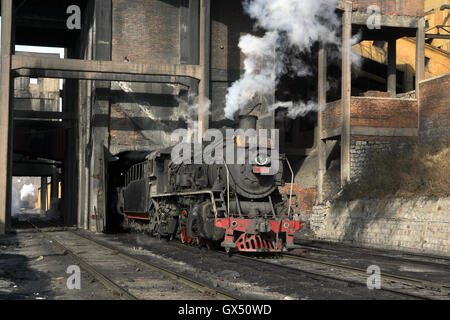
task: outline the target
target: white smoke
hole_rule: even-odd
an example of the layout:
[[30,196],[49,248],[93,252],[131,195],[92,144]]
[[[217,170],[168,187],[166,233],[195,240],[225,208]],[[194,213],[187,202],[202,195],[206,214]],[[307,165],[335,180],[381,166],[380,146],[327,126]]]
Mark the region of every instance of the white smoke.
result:
[[275,60],[277,43],[279,36],[277,32],[268,32],[265,36],[261,38],[251,35],[246,35],[241,37],[239,44],[240,49],[246,56],[244,63],[245,71],[244,75],[229,88],[226,97],[226,101],[225,116],[230,119],[233,119],[236,112],[243,107],[257,95],[273,91],[276,87],[278,70]]
[[20,192],[20,199],[23,200],[28,196],[34,196],[35,192],[33,184],[27,184],[23,186]]
[[295,46],[301,51],[310,51],[311,45],[318,40],[324,41],[326,43],[335,43],[337,40],[335,33],[336,28],[339,24],[338,18],[335,14],[337,0],[244,0],[244,10],[254,19],[256,19],[256,25],[268,31],[285,32],[291,46]]
[[188,128],[188,135],[193,139],[198,133],[199,128],[197,124],[199,114],[202,114],[206,116],[210,116],[211,102],[208,98],[203,99],[199,99],[198,95],[189,95],[188,100],[177,98],[179,105],[181,111],[180,116],[181,119],[185,120]]
[[291,101],[287,102],[278,102],[268,109],[272,111],[278,108],[285,108],[288,110],[287,115],[290,118],[294,119],[300,117],[306,116],[310,112],[316,112],[323,111],[325,107],[320,105],[315,102],[311,101],[305,102],[299,102],[295,103]]
[[[237,111],[243,108],[256,96],[274,92],[281,76],[290,73],[301,77],[312,73],[310,67],[299,58],[299,54],[309,54],[314,43],[320,41],[326,44],[333,44],[339,47],[339,40],[336,33],[340,24],[339,20],[335,13],[336,7],[336,0],[244,0],[244,9],[248,15],[256,21],[255,26],[267,30],[263,38],[250,35],[242,36],[239,43],[240,48],[246,57],[244,62],[245,74],[228,89],[226,100],[225,117],[233,119]],[[318,111],[321,107],[312,102],[300,103],[280,103],[276,102],[275,107],[285,106],[289,109],[288,113],[292,117],[303,115],[310,111]]]

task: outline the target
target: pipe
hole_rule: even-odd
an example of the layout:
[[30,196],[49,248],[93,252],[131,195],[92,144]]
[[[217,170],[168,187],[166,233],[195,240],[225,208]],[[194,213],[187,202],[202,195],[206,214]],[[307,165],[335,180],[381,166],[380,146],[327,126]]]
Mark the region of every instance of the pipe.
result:
[[291,172],[291,181],[290,194],[289,198],[288,215],[289,219],[291,218],[290,215],[291,207],[293,190],[294,178],[294,173],[290,163],[287,157],[286,156],[286,161],[288,165]]

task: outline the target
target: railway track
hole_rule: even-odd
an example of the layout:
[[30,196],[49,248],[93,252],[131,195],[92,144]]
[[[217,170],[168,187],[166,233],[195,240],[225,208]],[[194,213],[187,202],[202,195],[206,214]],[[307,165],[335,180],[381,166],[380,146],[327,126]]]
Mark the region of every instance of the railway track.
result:
[[313,251],[324,251],[334,253],[336,253],[336,251],[346,253],[354,253],[355,248],[365,255],[382,258],[395,259],[401,261],[414,263],[415,262],[432,266],[443,266],[445,267],[450,265],[450,258],[438,256],[424,255],[413,253],[400,252],[396,253],[392,252],[384,252],[377,248],[375,253],[373,250],[355,247],[353,248],[347,248],[335,246],[331,248],[332,247],[325,247],[319,244],[316,245],[312,244],[306,244],[302,242],[296,242],[295,244],[301,247],[301,249],[305,249]]
[[[318,277],[330,279],[336,281],[341,281],[365,287],[368,275],[366,270],[350,266],[332,263],[285,253],[281,259],[263,259],[237,254],[232,256],[239,259],[243,259],[277,268]],[[425,299],[448,299],[450,290],[450,284],[432,282],[385,273],[380,274],[383,284],[381,290],[412,298]],[[200,282],[137,257],[115,247],[109,245],[73,230],[65,230],[69,233],[105,249],[116,255],[159,273],[173,280],[183,283],[196,290],[218,299],[230,299],[235,300],[239,298],[228,293]],[[80,266],[110,290],[121,297],[127,299],[138,299],[115,282],[92,266],[68,248],[47,233],[40,232],[62,250],[80,262]],[[169,244],[187,250],[196,248],[172,242]],[[211,253],[226,256],[226,252],[211,251]],[[331,271],[339,270],[340,274]]]
[[[250,260],[257,263],[269,265],[273,267],[277,267],[286,270],[290,272],[305,274],[315,277],[326,278],[335,281],[339,281],[348,283],[352,285],[362,286],[366,286],[366,284],[363,280],[363,277],[366,279],[368,275],[365,271],[363,276],[361,272],[359,282],[357,279],[350,277],[343,277],[336,275],[330,275],[330,272],[318,271],[317,269],[311,268],[305,269],[304,266],[298,266],[288,265],[275,262],[278,260],[270,259],[272,260],[265,259],[261,259],[252,257],[244,256],[239,256],[240,258]],[[414,293],[409,293],[402,290],[387,288],[383,286],[380,290],[392,293],[406,297],[424,300],[433,300],[435,299],[427,295],[416,294]]]
[[[403,284],[414,287],[419,288],[429,289],[434,291],[438,291],[447,296],[450,294],[450,285],[445,283],[432,282],[420,279],[417,279],[390,274],[385,273],[381,273],[380,275],[382,279],[389,281]],[[287,253],[284,253],[283,256],[295,260],[314,264],[338,269],[345,271],[349,271],[357,273],[367,278],[367,270],[362,269],[350,266],[337,264],[314,259],[307,258]]]
[[[239,298],[222,290],[208,286],[208,285],[189,278],[181,274],[154,264],[148,261],[134,256],[122,250],[105,244],[89,237],[81,234],[73,230],[67,230],[66,232],[97,246],[109,251],[112,255],[122,258],[159,274],[176,282],[184,284],[202,294],[207,296],[208,300],[212,298],[223,300],[238,300]],[[41,230],[33,225],[33,227],[49,241],[64,253],[69,255],[77,261],[80,267],[91,275],[95,279],[101,283],[106,288],[116,295],[124,299],[131,300],[140,300],[137,296],[132,294],[122,285],[115,281],[83,258],[61,242],[54,236]]]
[[[278,259],[263,257],[255,257],[239,254],[232,254],[233,258],[237,258],[262,264],[272,267],[283,269],[292,272],[305,274],[316,277],[326,278],[330,280],[346,282],[353,285],[366,286],[366,280],[368,276],[367,271],[365,270],[344,266],[327,263],[322,263],[322,261],[310,259],[304,260],[300,257],[288,254],[283,254],[279,257],[295,259],[296,261],[302,260],[306,262],[327,267],[338,268],[345,272],[349,272],[357,273],[360,279],[359,280],[332,275],[328,272],[314,270],[314,268],[306,269],[298,265],[287,265],[282,263],[284,259]],[[443,285],[416,279],[407,278],[386,274],[381,274],[381,278],[385,280],[409,286],[427,288],[435,291],[446,290],[447,286]],[[412,298],[426,300],[433,300],[437,298],[430,295],[413,293],[402,290],[385,287],[382,287],[380,290]],[[220,251],[210,251],[224,257],[229,255],[228,253]],[[190,248],[194,249],[195,248],[177,243],[172,243],[177,247]]]
[[228,300],[239,300],[239,298],[229,293],[216,289],[185,276],[179,273],[170,270],[149,262],[149,261],[135,257],[129,254],[124,251],[105,244],[101,242],[86,236],[82,235],[74,231],[70,232],[81,238],[91,241],[97,245],[117,253],[119,255],[124,257],[129,260],[142,265],[146,267],[159,272],[172,279],[176,280],[202,292],[207,293],[218,298]]
[[[357,285],[366,285],[365,281],[369,275],[366,270],[350,266],[336,264],[303,257],[287,253],[284,253],[279,256],[285,259],[275,259],[259,258],[238,254],[232,256],[240,259],[244,259],[258,263],[278,267],[293,272],[305,273],[314,276],[318,276],[338,281],[342,281]],[[386,282],[393,283],[412,288],[412,290],[404,289],[395,289],[391,287],[382,286],[381,290],[409,297],[428,300],[441,299],[448,299],[450,292],[450,285],[443,283],[433,282],[385,273],[380,273],[381,279]],[[303,266],[291,264],[288,265],[284,264],[286,258],[289,259],[315,265],[321,267],[326,267],[328,271],[338,269],[345,273],[350,272],[359,276],[360,281],[343,277],[330,275],[330,272],[318,271],[314,271],[314,268],[303,269]],[[423,289],[428,291],[423,294],[410,292],[417,291],[417,289]],[[229,255],[224,252],[216,251],[216,253],[224,256]],[[183,245],[177,243],[176,246],[181,247],[188,247]],[[432,294],[438,292],[441,294],[436,295]]]

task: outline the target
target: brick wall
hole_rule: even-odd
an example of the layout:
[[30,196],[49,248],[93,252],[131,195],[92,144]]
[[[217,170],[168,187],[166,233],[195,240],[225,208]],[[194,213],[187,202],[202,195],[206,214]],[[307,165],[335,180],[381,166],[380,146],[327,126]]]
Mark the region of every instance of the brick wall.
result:
[[379,137],[357,136],[352,136],[350,147],[351,173],[351,180],[355,181],[361,178],[374,156],[381,154],[397,155],[406,152],[412,148],[416,142],[416,137]]
[[[418,124],[418,110],[417,101],[412,99],[386,98],[382,97],[351,97],[351,126],[364,126],[390,128],[417,128]],[[342,111],[341,100],[328,103],[326,109],[322,112],[323,130],[334,129],[340,127],[342,123]]]
[[[301,215],[303,219],[308,219],[311,214],[316,201],[317,192],[315,188],[303,188],[296,184],[293,184],[293,195],[291,205],[293,212]],[[280,192],[285,200],[288,201],[289,199],[291,185],[290,183],[279,189]]]
[[381,8],[381,14],[392,15],[419,16],[422,16],[424,13],[424,1],[416,0],[350,0],[353,4],[353,8],[361,12],[366,12],[368,7],[372,5],[376,5]]
[[364,97],[351,97],[351,126],[358,126],[380,127],[391,128],[417,128],[418,124],[418,112],[417,101],[411,99],[407,99]]
[[244,56],[241,52],[238,46],[240,36],[249,33],[253,33],[253,23],[249,17],[243,10],[241,1],[215,0],[211,4],[211,22],[212,26],[211,33],[211,68],[216,69],[227,70],[225,69],[236,70],[243,69]]
[[420,114],[419,141],[422,143],[445,143],[448,145],[450,141],[450,73],[442,76],[424,81],[419,84],[420,90]]
[[342,109],[341,100],[340,100],[332,102],[328,103],[327,102],[326,108],[322,113],[323,129],[325,130],[330,129],[334,129],[340,127],[342,123]]
[[132,62],[178,64],[180,61],[180,12],[179,8],[180,4],[180,0],[167,0],[163,1],[155,0],[113,0],[112,5],[112,61],[124,61],[125,57]]
[[316,238],[322,240],[342,242],[359,246],[434,254],[450,256],[450,198],[434,200],[419,199],[407,200],[402,199],[380,200],[360,200],[349,202],[337,202],[315,207],[310,222],[310,226],[314,233]]
[[111,129],[110,127],[111,143],[113,145],[117,145],[126,146],[132,150],[134,146],[143,145],[147,144],[145,137],[140,133],[138,128],[131,122],[129,118],[121,109],[117,104],[112,104],[111,107]]
[[224,125],[229,125],[224,115],[225,97],[228,87],[235,81],[239,79],[240,74],[244,67],[243,64],[245,58],[238,46],[240,37],[245,34],[249,33],[253,33],[253,23],[247,14],[245,14],[242,7],[242,1],[215,0],[211,2],[211,66],[212,70],[211,97],[212,102],[211,109],[211,127],[221,128]]
[[390,97],[390,93],[388,92],[372,90],[368,90],[370,91],[366,91],[360,96],[369,97],[384,97],[386,98]]
[[[352,97],[351,102],[351,128],[362,127],[377,128],[382,130],[394,128],[405,129],[413,129],[418,127],[418,112],[417,101],[412,99]],[[351,138],[350,149],[350,154],[351,168],[350,175],[352,182],[361,178],[374,156],[380,154],[395,155],[407,151],[414,145],[417,140],[416,136],[405,137],[395,136],[395,131],[385,132],[379,136],[370,136],[369,134],[360,136],[353,135]]]

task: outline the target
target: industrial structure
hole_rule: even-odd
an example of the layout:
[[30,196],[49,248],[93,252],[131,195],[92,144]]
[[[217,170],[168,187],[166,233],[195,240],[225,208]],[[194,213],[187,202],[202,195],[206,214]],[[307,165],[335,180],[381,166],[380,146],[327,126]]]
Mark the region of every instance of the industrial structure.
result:
[[[142,161],[142,155],[171,143],[170,132],[189,126],[187,105],[192,96],[198,96],[200,103],[211,100],[210,115],[200,108],[195,116],[204,130],[230,124],[223,113],[227,89],[242,74],[244,57],[238,46],[240,35],[254,32],[253,21],[245,14],[240,0],[64,0],[1,0],[2,29],[0,119],[0,210],[0,235],[10,227],[12,176],[52,176],[52,198],[57,198],[58,182],[62,182],[61,217],[64,224],[99,232],[104,231],[115,223],[112,217],[112,193],[118,186],[117,178],[132,164]],[[327,54],[327,47],[319,44],[312,50],[312,63],[317,71],[315,75],[281,83],[279,92],[270,93],[262,99],[260,114],[268,127],[281,129],[281,147],[293,164],[296,174],[294,190],[302,214],[337,193],[343,185],[360,176],[372,150],[399,150],[420,141],[442,141],[448,143],[450,136],[449,73],[426,79],[426,39],[448,40],[448,34],[426,26],[424,2],[415,0],[355,0],[337,2],[336,12],[342,20],[342,56],[332,60]],[[281,110],[271,111],[266,108],[275,102],[275,97],[280,100],[316,99],[326,110],[294,120],[287,119]],[[361,42],[387,42],[387,64],[355,47],[365,58],[360,69],[352,72],[350,39],[358,34]],[[35,54],[15,54],[15,45],[57,47],[65,49],[65,59]],[[404,38],[415,46],[414,69],[398,67],[398,40]],[[381,9],[380,28],[369,29],[367,8],[375,3]],[[74,5],[81,9],[81,28],[69,29],[67,8]],[[439,44],[440,56],[444,55],[449,46]],[[448,15],[449,7],[435,9]],[[37,78],[39,88],[29,82]],[[63,86],[60,91],[58,79],[63,79]],[[329,91],[327,83],[337,83]]]

